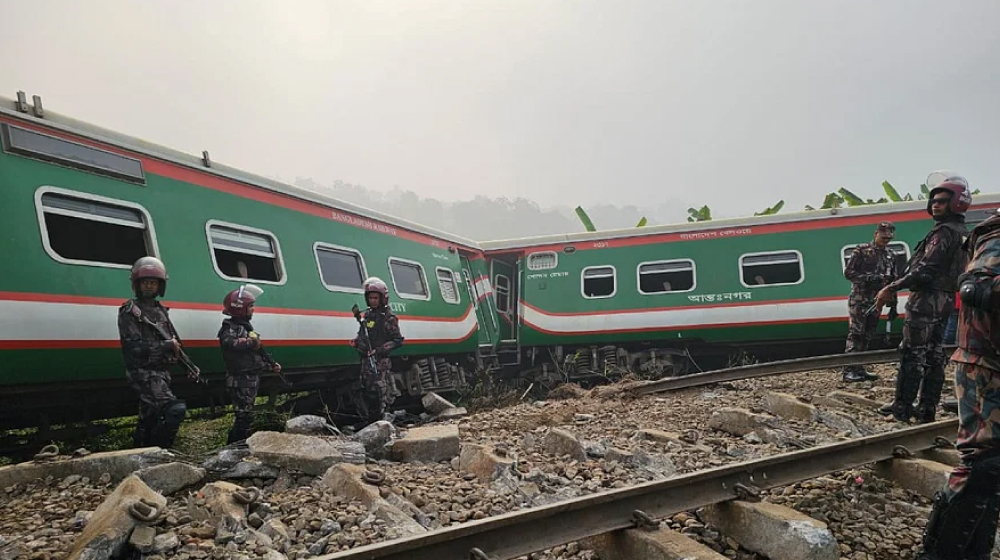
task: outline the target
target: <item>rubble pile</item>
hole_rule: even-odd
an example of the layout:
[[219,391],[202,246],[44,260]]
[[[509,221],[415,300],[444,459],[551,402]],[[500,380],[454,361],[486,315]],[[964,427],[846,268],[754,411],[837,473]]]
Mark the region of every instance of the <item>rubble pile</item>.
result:
[[[586,392],[568,384],[544,400],[471,415],[435,394],[423,400],[434,422],[404,428],[381,420],[348,437],[317,416],[291,418],[283,432],[256,432],[242,445],[229,446],[196,463],[158,448],[46,458],[0,469],[0,560],[23,558],[29,560],[139,558],[146,560],[227,558],[276,560],[308,558],[580,496],[895,428],[868,405],[883,402],[892,389],[887,380],[844,387],[837,372],[815,372],[729,383],[634,399],[622,398],[613,387]],[[881,519],[920,499],[887,483],[888,505],[875,503],[845,482],[828,490],[805,482],[767,497],[829,522],[846,558],[882,558],[889,551],[909,559],[925,513],[918,508],[898,526],[901,540],[895,549],[880,546],[871,536],[882,531],[850,511],[860,499]],[[694,512],[683,512],[660,524],[693,537],[727,557],[748,560],[764,558],[710,527]],[[527,558],[553,560],[598,560],[597,554],[579,543],[569,543]]]

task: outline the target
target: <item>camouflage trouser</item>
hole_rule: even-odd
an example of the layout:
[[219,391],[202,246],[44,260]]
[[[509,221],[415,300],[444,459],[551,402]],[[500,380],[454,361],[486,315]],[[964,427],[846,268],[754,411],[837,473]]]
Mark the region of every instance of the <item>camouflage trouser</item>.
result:
[[[875,300],[853,301],[849,301],[849,332],[846,344],[845,352],[861,352],[866,351],[875,334],[879,319],[879,313],[865,314]],[[845,371],[863,371],[863,367],[859,365],[845,367]]]
[[[923,314],[913,310],[907,310],[903,328],[903,339],[899,349],[901,356],[899,371],[896,382],[894,408],[893,413],[897,420],[907,421],[911,413],[915,411],[918,421],[928,422],[933,421],[944,383],[945,368],[947,361],[943,348],[944,333],[948,315]],[[920,398],[916,410],[913,410],[913,403],[919,393]]]
[[227,443],[231,443],[249,438],[253,414],[253,406],[258,393],[260,380],[258,373],[249,373],[236,375],[227,375],[227,393],[233,405],[235,418],[233,426],[229,433]]
[[372,371],[367,360],[362,360],[362,388],[365,395],[363,399],[367,410],[362,413],[370,418],[381,418],[382,414],[387,411],[396,398],[401,394],[396,387],[391,370],[391,360],[388,356],[380,359],[376,359],[376,371]]
[[126,371],[126,378],[129,385],[139,396],[139,410],[136,428],[133,437],[133,443],[136,448],[151,445],[166,447],[172,446],[178,428],[186,413],[186,408],[183,402],[174,395],[170,387],[171,381],[170,373],[165,370],[156,370],[141,369]]
[[982,455],[1000,453],[1000,371],[974,364],[956,363],[955,384],[958,401],[960,425],[955,448],[962,454],[963,462],[953,470],[948,482],[949,488],[955,492],[960,491],[967,481],[971,462]]

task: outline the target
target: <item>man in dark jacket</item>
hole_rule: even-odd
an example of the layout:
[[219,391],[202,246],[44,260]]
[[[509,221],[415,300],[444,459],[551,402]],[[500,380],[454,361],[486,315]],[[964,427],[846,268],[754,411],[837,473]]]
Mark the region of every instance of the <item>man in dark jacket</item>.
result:
[[973,258],[959,281],[962,304],[958,326],[957,348],[950,358],[956,365],[955,390],[958,401],[960,424],[956,446],[961,455],[961,462],[952,471],[943,489],[936,493],[917,560],[988,560],[991,556],[1000,513],[1000,387],[1000,259],[1000,212],[975,227],[965,245]]
[[253,316],[256,298],[263,292],[256,285],[245,285],[228,293],[223,302],[223,313],[231,318],[224,319],[218,335],[227,375],[226,380],[227,392],[233,404],[235,417],[234,423],[228,435],[227,444],[243,440],[249,437],[252,420],[252,410],[260,385],[260,374],[265,371],[281,372],[281,367],[262,346],[261,341],[250,321]]
[[368,308],[361,320],[358,335],[351,343],[362,356],[362,405],[368,410],[362,411],[369,421],[379,420],[399,394],[391,369],[390,353],[403,345],[404,338],[401,334],[397,318],[389,307],[388,288],[382,280],[375,276],[365,281],[363,287]]
[[[157,257],[147,256],[137,260],[131,270],[130,278],[135,298],[124,303],[119,309],[118,324],[127,380],[140,399],[139,413],[133,440],[134,447],[155,446],[167,448],[172,446],[180,425],[186,415],[186,403],[175,396],[171,389],[170,367],[178,361],[181,348],[180,338],[169,317],[168,309],[155,299],[165,295],[168,275],[164,265]],[[191,373],[188,377],[197,378],[197,373]],[[170,339],[160,334],[159,329]]]
[[[894,402],[877,409],[883,415],[892,415],[897,421],[908,422],[913,415],[920,423],[933,422],[943,386],[946,360],[942,346],[947,318],[953,309],[958,277],[965,268],[968,258],[962,246],[966,230],[964,215],[971,203],[971,194],[966,180],[958,175],[935,172],[928,177],[929,196],[926,210],[936,223],[916,248],[902,276],[882,289],[876,296],[876,308],[880,310],[900,290],[909,289],[903,332],[903,340],[900,346],[901,360],[896,382]],[[919,404],[912,406],[919,390]]]
[[[853,250],[844,271],[845,278],[851,282],[852,286],[848,301],[849,311],[849,332],[845,352],[857,352],[867,350],[876,330],[880,314],[868,311],[874,303],[876,294],[897,277],[895,257],[887,245],[894,237],[895,227],[891,222],[885,221],[877,225],[872,242],[858,245]],[[843,374],[844,381],[853,382],[877,379],[874,375],[868,373],[862,365],[846,367]],[[887,304],[895,310],[896,302],[894,297]],[[890,321],[894,318],[890,313]]]

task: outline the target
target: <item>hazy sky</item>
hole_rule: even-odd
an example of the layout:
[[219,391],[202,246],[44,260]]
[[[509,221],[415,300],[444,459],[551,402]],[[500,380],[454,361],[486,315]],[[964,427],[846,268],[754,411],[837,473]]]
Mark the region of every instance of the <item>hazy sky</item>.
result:
[[655,204],[674,197],[686,205],[709,203],[717,215],[748,215],[784,197],[788,209],[821,202],[823,194],[843,186],[876,198],[884,178],[904,190],[914,190],[933,168],[956,168],[984,192],[1000,190],[1000,0],[754,1],[503,0],[474,2],[426,0],[276,0],[270,1],[0,0],[0,93],[11,98],[18,89],[42,96],[46,108],[195,154],[207,148],[214,160],[286,180],[305,175],[326,183],[337,179],[381,190],[399,187],[445,200],[485,195],[525,196],[543,204]]

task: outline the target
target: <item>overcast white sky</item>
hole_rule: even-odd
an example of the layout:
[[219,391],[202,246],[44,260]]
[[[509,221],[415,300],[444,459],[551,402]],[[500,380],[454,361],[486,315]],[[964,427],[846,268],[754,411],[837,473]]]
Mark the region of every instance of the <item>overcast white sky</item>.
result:
[[530,197],[541,204],[655,204],[674,197],[686,205],[709,203],[717,216],[749,215],[783,197],[789,210],[821,202],[823,194],[843,186],[877,198],[883,178],[912,192],[933,168],[954,168],[984,191],[1000,191],[1000,0],[754,1],[507,0],[474,2],[427,0],[224,0],[0,0],[0,93],[11,98],[18,89],[42,96],[45,108],[196,154],[207,148],[214,160],[286,180],[305,175],[326,183],[337,179],[381,190],[399,187],[444,200],[499,195]]

